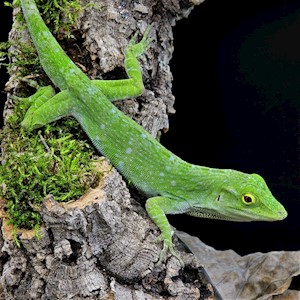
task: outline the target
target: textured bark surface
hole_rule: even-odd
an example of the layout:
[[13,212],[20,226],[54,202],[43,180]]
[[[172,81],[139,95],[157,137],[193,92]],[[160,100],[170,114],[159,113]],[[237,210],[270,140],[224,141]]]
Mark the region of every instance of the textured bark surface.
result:
[[[140,200],[142,197],[131,194],[120,174],[104,159],[99,166],[104,175],[98,187],[92,189],[78,200],[59,205],[50,194],[43,203],[41,213],[44,223],[40,230],[41,239],[37,239],[32,231],[19,230],[18,235],[21,247],[17,247],[12,238],[12,229],[6,220],[3,200],[1,204],[2,225],[1,244],[1,291],[3,299],[190,299],[217,299],[218,295],[199,261],[192,254],[180,253],[186,265],[183,270],[176,258],[170,257],[165,264],[155,267],[162,245],[151,242],[160,233],[147,216]],[[146,90],[142,96],[138,98],[116,103],[119,108],[134,119],[153,135],[158,136],[161,131],[168,129],[168,114],[173,113],[172,76],[169,65],[173,50],[172,26],[180,19],[188,16],[194,5],[201,4],[201,0],[187,1],[183,0],[105,1],[93,1],[100,5],[102,9],[97,9],[93,6],[85,9],[74,33],[74,42],[67,45],[76,45],[75,49],[65,46],[66,51],[87,74],[92,78],[114,79],[124,77],[123,64],[123,51],[133,33],[137,31],[143,32],[148,24],[152,23],[156,38],[141,62]],[[28,33],[14,26],[9,36],[11,40],[29,41]],[[17,70],[13,71],[6,90],[12,94],[18,89]],[[14,102],[6,101],[5,115],[11,114]],[[176,245],[180,248],[180,244],[175,240]]]

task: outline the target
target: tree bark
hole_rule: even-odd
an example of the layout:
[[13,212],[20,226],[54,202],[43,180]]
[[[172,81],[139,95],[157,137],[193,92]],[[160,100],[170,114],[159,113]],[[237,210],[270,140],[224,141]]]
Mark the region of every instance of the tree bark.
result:
[[[186,268],[182,269],[177,259],[170,256],[166,263],[156,267],[162,244],[152,242],[159,235],[159,231],[146,214],[143,205],[143,197],[134,191],[129,190],[121,175],[104,159],[98,166],[105,174],[96,188],[91,189],[78,200],[59,205],[50,194],[44,201],[41,208],[41,214],[44,223],[40,230],[41,238],[37,238],[32,231],[19,229],[20,248],[14,243],[12,236],[12,229],[5,218],[2,219],[1,252],[1,288],[3,299],[215,299],[219,297],[203,268],[193,255],[185,252],[183,247],[175,236],[175,243],[185,263]],[[173,50],[173,41],[172,28],[178,20],[189,15],[194,5],[200,4],[202,0],[172,0],[118,1],[90,1],[102,6],[96,10],[94,6],[85,8],[75,30],[76,36],[81,38],[79,66],[86,62],[84,69],[91,79],[100,78],[106,79],[117,78],[123,65],[123,52],[133,32],[145,30],[147,24],[153,24],[156,39],[147,52],[142,63],[143,76],[146,89],[141,97],[115,103],[122,111],[133,118],[154,136],[159,136],[160,132],[169,129],[168,114],[173,113],[172,76],[169,65]],[[29,40],[28,33],[14,26],[9,39],[16,41],[21,37],[22,41]],[[11,74],[7,89],[12,95],[18,87],[18,81],[15,74]],[[5,115],[11,114],[13,103],[7,100]],[[5,217],[5,203],[2,199],[0,214]],[[79,50],[75,49],[66,49],[68,55]]]

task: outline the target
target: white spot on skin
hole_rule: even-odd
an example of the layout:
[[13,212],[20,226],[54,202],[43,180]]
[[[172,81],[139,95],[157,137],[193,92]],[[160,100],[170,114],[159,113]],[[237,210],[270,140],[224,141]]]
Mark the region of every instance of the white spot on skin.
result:
[[174,181],[171,181],[171,185],[174,186],[176,186],[177,182],[176,184],[176,181],[172,180]]
[[142,138],[146,138],[148,136],[144,133],[142,133],[141,136]]
[[105,129],[107,127],[103,124],[101,124],[100,127],[101,129]]
[[119,161],[118,168],[120,170],[122,170],[124,167],[124,162],[123,161]]
[[166,170],[169,171],[171,169],[170,166],[166,166]]
[[132,152],[132,147],[131,149],[130,147],[126,149],[126,153],[129,154],[133,153]]
[[42,39],[44,37],[46,39],[50,36],[49,32],[42,32]]
[[90,86],[88,89],[87,87],[87,91],[90,95],[93,91],[93,90]]
[[28,10],[32,10],[33,12],[30,13],[35,13],[36,11],[36,6],[32,4],[31,4],[28,6]]
[[159,175],[160,176],[162,177],[166,175],[162,172],[160,172]]

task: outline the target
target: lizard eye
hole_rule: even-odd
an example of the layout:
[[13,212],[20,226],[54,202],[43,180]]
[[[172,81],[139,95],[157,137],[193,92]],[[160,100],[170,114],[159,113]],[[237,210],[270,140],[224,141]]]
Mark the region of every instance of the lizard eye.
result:
[[251,194],[245,194],[242,196],[242,200],[246,205],[250,205],[254,203],[255,201],[255,197]]

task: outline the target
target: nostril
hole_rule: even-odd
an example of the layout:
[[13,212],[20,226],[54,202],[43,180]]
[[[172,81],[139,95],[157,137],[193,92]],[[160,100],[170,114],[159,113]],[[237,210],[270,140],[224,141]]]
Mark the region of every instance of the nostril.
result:
[[287,217],[288,214],[287,213],[285,210],[282,210],[278,212],[281,217],[283,218]]

